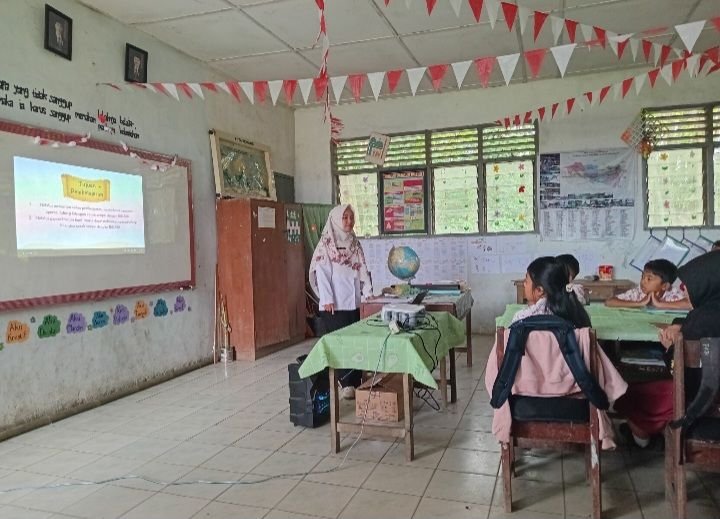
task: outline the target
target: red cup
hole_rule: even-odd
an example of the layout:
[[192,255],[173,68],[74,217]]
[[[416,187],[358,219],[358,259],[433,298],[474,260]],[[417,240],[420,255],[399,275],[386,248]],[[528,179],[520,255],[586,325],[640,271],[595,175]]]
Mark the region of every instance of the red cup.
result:
[[613,280],[614,274],[614,267],[611,265],[600,265],[598,269],[598,273],[600,281],[608,281]]

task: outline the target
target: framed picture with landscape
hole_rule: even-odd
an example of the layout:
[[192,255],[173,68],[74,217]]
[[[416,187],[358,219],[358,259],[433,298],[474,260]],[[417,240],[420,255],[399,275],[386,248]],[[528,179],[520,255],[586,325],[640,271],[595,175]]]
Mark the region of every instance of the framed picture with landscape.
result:
[[221,197],[240,198],[255,198],[276,200],[276,191],[273,173],[270,164],[270,154],[268,148],[253,142],[215,130],[210,130],[210,136],[216,191],[216,195]]

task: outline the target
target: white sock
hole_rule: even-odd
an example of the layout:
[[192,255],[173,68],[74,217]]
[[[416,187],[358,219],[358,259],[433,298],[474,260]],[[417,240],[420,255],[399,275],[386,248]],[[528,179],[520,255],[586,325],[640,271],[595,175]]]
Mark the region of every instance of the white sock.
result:
[[635,442],[638,446],[642,448],[646,448],[649,444],[650,440],[649,438],[641,438],[633,434],[633,438]]

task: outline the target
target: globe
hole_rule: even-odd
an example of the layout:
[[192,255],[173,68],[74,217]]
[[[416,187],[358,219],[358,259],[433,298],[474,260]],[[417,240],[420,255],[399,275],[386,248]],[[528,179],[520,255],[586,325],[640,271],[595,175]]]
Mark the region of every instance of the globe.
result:
[[410,247],[406,246],[392,247],[388,256],[388,267],[391,273],[397,278],[405,281],[410,280],[415,277],[420,267],[420,259],[415,251]]

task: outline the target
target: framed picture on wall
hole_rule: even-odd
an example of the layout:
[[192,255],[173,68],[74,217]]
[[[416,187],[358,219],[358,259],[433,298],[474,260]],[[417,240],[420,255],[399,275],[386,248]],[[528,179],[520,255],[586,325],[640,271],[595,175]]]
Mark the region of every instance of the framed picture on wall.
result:
[[130,82],[147,83],[147,74],[148,52],[141,49],[126,42],[125,65],[125,81]]
[[44,43],[44,48],[63,57],[68,60],[72,60],[72,19],[49,5],[45,4],[45,20]]
[[210,130],[210,136],[216,191],[216,195],[222,197],[255,198],[276,200],[276,191],[274,177],[270,164],[270,150],[266,147],[250,141],[215,130]]
[[384,171],[380,175],[381,184],[379,189],[382,220],[381,232],[386,235],[401,234],[428,234],[428,208],[429,194],[426,170],[422,169],[410,169],[408,170]]

